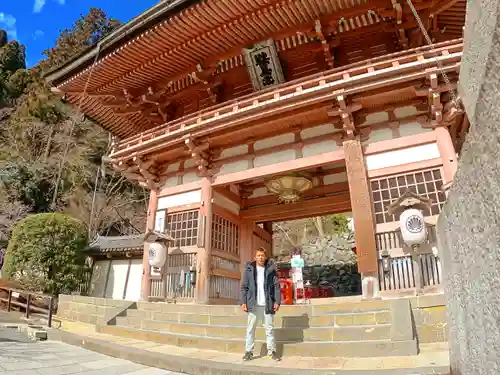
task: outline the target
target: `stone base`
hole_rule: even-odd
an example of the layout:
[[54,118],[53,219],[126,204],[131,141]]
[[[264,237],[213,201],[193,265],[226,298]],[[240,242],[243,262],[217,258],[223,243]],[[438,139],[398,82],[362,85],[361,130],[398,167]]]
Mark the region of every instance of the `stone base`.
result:
[[72,332],[60,331],[52,332],[51,339],[55,339],[104,354],[149,366],[192,375],[327,375],[335,374],[340,375],[448,375],[449,362],[447,358],[447,345],[440,345],[426,348],[425,352],[416,357],[368,358],[360,358],[352,359],[336,357],[316,358],[291,357],[278,363],[271,360],[267,357],[255,359],[249,362],[242,362],[242,353],[218,353],[212,350],[195,350],[165,345],[154,346],[150,343],[133,339],[115,341],[113,336],[98,334],[90,334],[88,330],[83,330],[77,334]]
[[376,300],[381,299],[380,293],[380,289],[378,277],[370,275],[362,275],[362,299],[365,300],[372,300],[372,299]]
[[[299,356],[308,357],[318,357],[345,356],[349,357],[376,356],[396,356],[417,354],[418,350],[417,342],[424,343],[447,341],[446,318],[443,295],[436,294],[414,297],[361,300],[360,296],[355,297],[325,299],[322,304],[294,305],[283,305],[275,318],[275,335],[285,357]],[[54,326],[59,327],[58,319],[90,324],[101,332],[123,337],[137,338],[159,344],[183,346],[203,350],[213,350],[229,353],[238,353],[244,350],[244,340],[248,318],[238,305],[210,305],[154,303],[140,302],[135,303],[77,296],[61,296],[58,314],[54,320]],[[256,342],[265,343],[265,333],[263,328],[257,327]]]

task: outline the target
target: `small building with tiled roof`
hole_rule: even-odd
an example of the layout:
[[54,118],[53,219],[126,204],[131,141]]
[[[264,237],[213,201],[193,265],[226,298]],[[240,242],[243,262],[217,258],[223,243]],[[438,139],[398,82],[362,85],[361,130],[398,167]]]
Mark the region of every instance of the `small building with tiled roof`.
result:
[[143,253],[145,236],[143,233],[138,235],[118,236],[99,236],[90,243],[87,251],[89,255],[98,258],[110,258],[125,257],[129,258],[138,257],[142,257]]
[[[84,290],[86,294],[93,297],[132,300],[139,300],[140,298],[143,264],[144,244],[160,239],[167,240],[173,239],[167,234],[151,231],[145,234],[121,236],[98,236],[91,242],[86,250],[87,255],[91,261],[91,273],[88,278],[88,283]],[[152,270],[152,283],[158,295],[165,298],[175,295],[180,299],[192,300],[194,296],[192,289],[179,291],[175,289],[183,270],[186,275],[195,264],[195,255],[185,253],[177,247],[170,250],[167,263],[161,270]]]
[[145,234],[138,235],[118,236],[99,236],[92,241],[86,251],[88,256],[92,259],[92,269],[87,290],[88,295],[94,297],[119,299],[134,300],[139,300],[140,298],[144,244]]

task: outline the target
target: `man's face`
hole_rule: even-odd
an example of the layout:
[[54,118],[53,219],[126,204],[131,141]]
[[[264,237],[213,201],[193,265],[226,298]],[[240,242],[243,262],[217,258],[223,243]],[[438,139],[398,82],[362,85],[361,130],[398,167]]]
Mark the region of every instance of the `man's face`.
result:
[[257,265],[262,266],[264,266],[266,261],[266,253],[263,251],[257,251],[255,255],[255,258]]

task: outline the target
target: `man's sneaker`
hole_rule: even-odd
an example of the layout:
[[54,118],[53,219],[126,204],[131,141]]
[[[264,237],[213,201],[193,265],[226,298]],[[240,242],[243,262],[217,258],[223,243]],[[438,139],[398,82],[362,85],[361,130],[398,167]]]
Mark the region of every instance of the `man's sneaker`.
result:
[[251,352],[246,352],[244,356],[243,355],[243,360],[245,361],[249,361],[253,359],[253,353]]
[[273,360],[277,361],[281,361],[281,359],[279,355],[278,355],[276,351],[273,351],[271,354]]

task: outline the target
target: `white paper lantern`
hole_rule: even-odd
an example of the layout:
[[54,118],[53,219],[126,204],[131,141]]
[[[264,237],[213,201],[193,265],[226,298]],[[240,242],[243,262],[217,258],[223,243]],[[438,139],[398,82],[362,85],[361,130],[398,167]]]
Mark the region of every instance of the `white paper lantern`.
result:
[[400,228],[404,243],[409,246],[419,245],[423,244],[427,238],[427,230],[422,211],[415,209],[406,209],[400,216]]
[[162,243],[158,242],[154,242],[149,245],[149,265],[155,268],[159,268],[163,267],[166,261],[167,257],[167,250],[166,246]]

